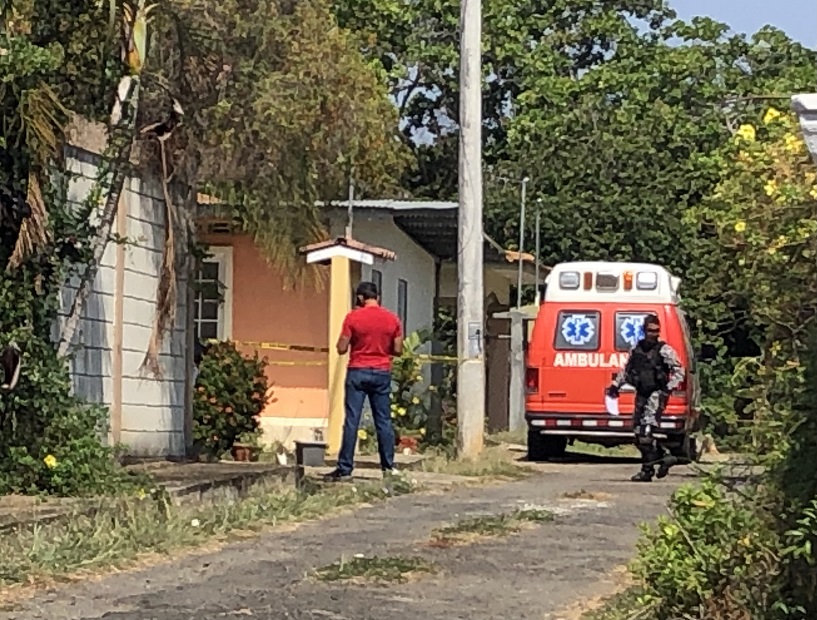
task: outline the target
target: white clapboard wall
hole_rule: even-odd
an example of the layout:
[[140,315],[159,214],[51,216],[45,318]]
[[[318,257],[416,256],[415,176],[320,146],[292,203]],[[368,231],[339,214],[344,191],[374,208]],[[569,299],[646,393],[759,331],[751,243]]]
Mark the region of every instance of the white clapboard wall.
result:
[[[109,407],[111,423],[110,441],[124,443],[129,454],[136,456],[182,456],[185,449],[184,427],[187,385],[192,354],[187,347],[187,280],[183,269],[177,269],[178,301],[176,324],[166,335],[160,359],[164,376],[158,380],[140,369],[149,342],[155,311],[156,292],[161,268],[166,220],[162,189],[158,179],[127,178],[122,199],[126,214],[126,244],[109,243],[105,253],[73,343],[72,369],[75,393],[83,399]],[[69,199],[78,203],[86,199],[98,175],[100,155],[75,147],[67,147],[67,168],[77,176],[71,180]],[[62,297],[62,321],[74,297],[77,284],[75,280],[66,284]],[[114,232],[121,229],[114,223]]]

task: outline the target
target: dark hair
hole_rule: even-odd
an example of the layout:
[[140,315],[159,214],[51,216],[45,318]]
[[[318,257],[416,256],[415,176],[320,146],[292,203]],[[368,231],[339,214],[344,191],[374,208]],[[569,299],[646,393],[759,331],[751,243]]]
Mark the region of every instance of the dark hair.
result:
[[660,327],[661,324],[658,316],[654,314],[650,314],[645,317],[643,325],[645,332],[647,327],[651,325]]
[[377,287],[373,282],[361,282],[357,287],[356,291],[356,295],[362,298],[364,301],[377,299],[379,295]]

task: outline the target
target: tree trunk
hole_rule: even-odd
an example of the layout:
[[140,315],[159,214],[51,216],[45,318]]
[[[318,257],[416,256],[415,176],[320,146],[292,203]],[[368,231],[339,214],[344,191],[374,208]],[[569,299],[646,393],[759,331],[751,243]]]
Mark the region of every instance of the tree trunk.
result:
[[140,85],[137,77],[126,76],[123,80],[131,80],[132,84],[126,96],[115,100],[112,112],[112,118],[118,118],[118,122],[111,127],[109,148],[105,150],[105,155],[111,154],[110,186],[93,246],[92,258],[82,276],[69,313],[64,323],[58,348],[58,354],[61,358],[67,355],[77,329],[97,272],[111,235],[112,228],[116,217],[118,203],[122,193],[134,142]]

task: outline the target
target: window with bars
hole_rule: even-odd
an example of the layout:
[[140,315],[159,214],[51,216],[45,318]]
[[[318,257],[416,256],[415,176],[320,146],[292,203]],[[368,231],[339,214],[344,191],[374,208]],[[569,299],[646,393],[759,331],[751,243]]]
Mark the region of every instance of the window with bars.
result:
[[196,336],[200,341],[229,339],[231,335],[231,319],[232,297],[231,285],[232,265],[232,248],[211,248],[209,256],[201,262],[196,279],[194,309],[194,323]]

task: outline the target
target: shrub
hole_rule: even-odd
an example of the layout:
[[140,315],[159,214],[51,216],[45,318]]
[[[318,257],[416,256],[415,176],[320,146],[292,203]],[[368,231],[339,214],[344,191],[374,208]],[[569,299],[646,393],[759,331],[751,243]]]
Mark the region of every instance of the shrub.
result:
[[105,408],[87,404],[72,394],[72,382],[67,360],[59,357],[51,339],[54,326],[58,319],[59,295],[65,281],[80,270],[90,257],[90,246],[87,242],[93,233],[88,224],[90,211],[96,199],[92,196],[83,205],[73,205],[67,199],[68,174],[52,171],[43,187],[44,199],[49,210],[48,229],[52,244],[14,268],[7,268],[13,245],[0,244],[0,269],[5,270],[0,285],[0,345],[13,341],[20,347],[23,366],[18,383],[12,392],[0,392],[0,493],[44,493],[70,496],[112,493],[130,488],[133,478],[115,462],[116,450],[106,445],[108,413]]
[[[422,347],[431,340],[432,336],[428,331],[418,331],[407,336],[404,340],[404,347],[402,355],[393,361],[392,372],[391,416],[398,446],[418,450],[432,443],[453,443],[456,421],[452,395],[450,383],[450,372],[446,373],[441,385],[430,385],[423,374],[424,361],[421,352]],[[429,426],[431,407],[433,398],[440,398],[443,418],[443,434],[441,438],[431,438]],[[359,433],[359,444],[362,451],[372,451],[376,444],[375,430],[371,420],[367,418]]]
[[196,391],[193,407],[193,436],[196,453],[212,458],[220,458],[238,439],[258,432],[259,425],[258,418],[270,398],[268,381],[265,373],[266,361],[260,359],[256,353],[253,357],[244,357],[231,342],[223,342],[212,344],[203,356],[196,381]]

